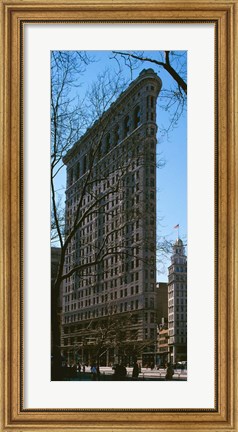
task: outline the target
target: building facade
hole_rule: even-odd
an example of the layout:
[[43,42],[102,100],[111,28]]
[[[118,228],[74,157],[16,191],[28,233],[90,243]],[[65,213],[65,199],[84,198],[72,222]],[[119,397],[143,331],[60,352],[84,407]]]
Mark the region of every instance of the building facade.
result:
[[168,360],[168,283],[162,282],[156,282],[156,294],[157,324],[158,322],[157,331],[157,346],[156,365],[165,365]]
[[[61,249],[56,247],[51,247],[51,353],[53,353],[53,333],[58,330],[59,326],[55,321],[61,316],[62,311],[62,307],[61,303],[62,299],[62,284],[60,288],[60,293],[57,293],[54,286],[58,271],[60,260],[61,253]],[[56,307],[57,319],[54,312]]]
[[169,337],[168,322],[163,319],[162,318],[162,322],[158,325],[157,342],[157,365],[165,367],[168,362],[169,348],[168,341]]
[[156,100],[161,88],[161,81],[151,68],[143,71],[111,106],[109,110],[95,123],[67,154],[63,161],[67,167],[66,212],[66,246],[65,273],[69,276],[64,280],[63,295],[62,332],[61,344],[63,355],[71,361],[76,360],[90,364],[96,357],[98,363],[106,365],[122,360],[130,363],[135,357],[146,363],[153,361],[156,351],[156,292],[155,288],[156,276],[156,225]]
[[168,283],[162,282],[157,282],[156,285],[156,293],[157,313],[157,320],[158,324],[164,323],[168,322]]
[[181,239],[177,239],[173,247],[173,254],[171,258],[171,264],[168,269],[169,274],[168,277],[168,323],[169,337],[168,341],[169,347],[169,361],[175,364],[180,361],[187,361],[187,258],[185,254],[185,248]]

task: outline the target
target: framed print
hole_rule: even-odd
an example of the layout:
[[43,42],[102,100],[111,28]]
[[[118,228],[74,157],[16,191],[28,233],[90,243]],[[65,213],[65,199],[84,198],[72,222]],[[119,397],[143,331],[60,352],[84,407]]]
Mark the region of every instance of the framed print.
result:
[[1,213],[2,219],[1,276],[1,426],[3,431],[58,430],[116,431],[129,430],[237,430],[237,232],[236,227],[237,205],[237,59],[237,1],[169,2],[71,2],[35,2],[2,1],[2,90]]

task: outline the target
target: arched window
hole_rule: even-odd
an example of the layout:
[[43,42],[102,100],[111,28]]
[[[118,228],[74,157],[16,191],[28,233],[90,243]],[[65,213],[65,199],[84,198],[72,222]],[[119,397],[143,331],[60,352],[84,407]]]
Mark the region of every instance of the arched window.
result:
[[136,128],[140,125],[141,121],[141,117],[140,108],[138,105],[135,109],[134,114],[134,128]]
[[127,115],[124,120],[124,137],[127,137],[129,133],[130,127],[130,120],[128,115]]
[[102,142],[101,140],[98,147],[98,151],[97,154],[98,160],[100,160],[102,156]]
[[116,125],[115,129],[114,130],[114,145],[117,145],[119,142],[119,125]]
[[75,172],[76,176],[76,181],[80,176],[80,164],[81,163],[77,162],[75,171],[77,172]]
[[106,137],[105,144],[105,152],[106,154],[110,151],[111,141],[111,137],[109,132]]
[[69,184],[71,185],[73,182],[73,169],[71,168],[69,172]]
[[87,155],[84,155],[83,160],[83,173],[84,175],[87,169]]

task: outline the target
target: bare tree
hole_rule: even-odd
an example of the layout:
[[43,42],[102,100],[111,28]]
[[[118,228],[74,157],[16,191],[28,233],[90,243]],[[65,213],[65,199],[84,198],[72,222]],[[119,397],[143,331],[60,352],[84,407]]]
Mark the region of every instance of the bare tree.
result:
[[[113,313],[114,304],[108,301],[105,307],[107,311],[106,315],[97,319],[92,319],[88,321],[86,325],[77,326],[77,329],[74,334],[74,340],[70,341],[67,349],[75,363],[77,358],[83,363],[94,363],[100,365],[102,356],[107,357],[110,363],[118,362],[123,360],[134,362],[139,354],[147,347],[151,347],[154,342],[152,339],[144,340],[139,339],[139,327],[138,322],[131,311],[120,315]],[[108,354],[112,349],[117,351],[117,356],[112,358]]]
[[[130,154],[123,154],[119,155],[115,166],[105,168],[101,161],[104,152],[109,150],[102,145],[107,128],[113,115],[113,108],[110,109],[110,115],[101,116],[123,89],[125,85],[120,73],[112,78],[109,71],[103,72],[98,78],[97,82],[88,93],[87,104],[79,103],[74,92],[74,85],[79,82],[80,75],[89,61],[88,57],[82,54],[78,58],[78,53],[58,52],[52,55],[51,137],[52,141],[51,152],[51,186],[52,208],[52,240],[60,245],[61,253],[57,274],[52,292],[52,329],[54,366],[57,374],[57,365],[60,365],[60,318],[58,306],[60,287],[63,281],[71,277],[81,280],[91,277],[92,283],[97,281],[98,274],[103,271],[106,256],[133,256],[132,250],[124,245],[124,240],[118,241],[126,225],[128,217],[132,217],[133,209],[124,210],[124,216],[112,230],[101,237],[97,242],[87,240],[87,247],[90,251],[90,259],[74,254],[66,259],[69,249],[75,250],[75,244],[82,240],[82,227],[87,219],[105,217],[110,217],[109,203],[119,191],[123,194],[126,188],[125,182],[126,176],[130,175],[132,160],[141,156],[133,151],[133,138],[131,144]],[[63,167],[65,155],[80,136],[86,125],[90,126],[94,120],[95,133],[87,152],[87,160],[85,164],[85,175],[79,180],[77,202],[74,210],[64,215],[59,196],[55,187],[55,179]],[[97,183],[107,184],[99,194],[97,189]],[[85,197],[90,197],[90,203],[84,207]]]
[[[133,249],[128,242],[131,232],[127,230],[130,221],[131,225],[138,222],[138,226],[143,223],[143,214],[139,205],[128,201],[125,205],[124,197],[131,194],[130,187],[131,181],[127,182],[133,175],[133,167],[134,163],[151,164],[148,160],[148,156],[144,148],[138,148],[138,139],[137,134],[130,140],[129,153],[121,152],[115,162],[116,166],[104,167],[103,158],[98,158],[98,153],[104,151],[101,147],[102,134],[104,130],[101,124],[97,130],[101,132],[100,137],[91,142],[88,155],[88,165],[85,174],[79,181],[78,188],[79,192],[75,210],[66,214],[66,231],[61,253],[62,267],[58,275],[58,284],[73,276],[75,285],[79,282],[89,282],[93,290],[104,273],[111,269],[108,260],[119,260],[124,279],[128,272],[127,261],[142,260],[149,268],[155,266],[150,257],[146,258],[140,255],[140,245],[136,245]],[[113,212],[110,204],[118,199],[118,216],[117,223],[108,224],[105,230],[100,232],[96,241],[90,234],[85,239],[84,228],[85,220],[93,220],[95,225],[101,219],[105,218],[110,220]],[[103,332],[101,327],[97,327],[97,333],[101,334],[102,338],[96,337],[95,342],[95,349],[99,355],[110,334],[111,341],[115,323],[114,319],[103,321]],[[147,237],[148,249],[153,248],[154,238]],[[93,340],[91,333],[86,327],[82,332]],[[65,262],[66,253],[70,248],[71,254]],[[90,201],[84,206],[85,197],[90,197]],[[103,189],[99,193],[98,186],[99,182]],[[80,248],[84,254],[77,254]],[[114,115],[112,110],[109,115]]]
[[160,133],[168,135],[171,130],[178,125],[178,121],[186,110],[187,96],[187,56],[185,51],[157,51],[155,54],[147,55],[143,52],[133,51],[113,51],[113,58],[120,64],[121,59],[130,70],[132,77],[133,71],[139,67],[141,63],[146,65],[150,64],[156,67],[159,73],[162,69],[167,72],[168,76],[171,77],[171,83],[170,87],[162,88],[159,99],[159,106],[168,113],[168,124],[164,126],[160,125]]
[[181,53],[172,51],[164,51],[164,59],[161,51],[157,51],[158,58],[154,58],[145,56],[143,52],[139,53],[137,52],[113,51],[114,57],[121,56],[124,60],[126,65],[130,68],[132,72],[137,66],[137,62],[132,62],[135,60],[143,63],[148,62],[160,67],[167,71],[168,73],[178,85],[179,89],[182,89],[185,94],[187,94],[186,71],[186,61],[184,52]]
[[[147,166],[156,165],[156,160],[150,161],[146,145],[138,146],[139,136],[137,129],[130,137],[130,145],[121,152],[112,154],[113,164],[105,164],[104,157],[110,150],[110,138],[108,134],[108,128],[115,113],[112,103],[124,89],[126,84],[122,77],[121,67],[113,77],[108,69],[99,75],[97,81],[87,93],[87,99],[80,97],[80,82],[86,67],[93,59],[88,57],[85,52],[52,52],[51,95],[51,184],[52,242],[60,246],[61,252],[57,274],[52,292],[51,310],[53,359],[52,379],[59,379],[60,353],[61,344],[60,335],[60,316],[58,305],[61,283],[70,279],[76,284],[89,280],[93,290],[101,276],[110,266],[108,260],[119,260],[122,270],[122,277],[126,279],[128,262],[135,260],[143,260],[148,269],[154,268],[155,258],[154,235],[148,236],[146,246],[151,253],[147,257],[141,256],[140,242],[132,248],[128,241],[131,234],[129,224],[142,224],[146,215],[146,203],[135,203],[124,198],[131,195],[130,188],[135,187],[133,168],[135,164]],[[90,317],[87,322],[87,326],[74,334],[81,339],[81,347],[89,337],[97,360],[110,343],[119,345],[124,351],[141,349],[151,342],[142,343],[136,339],[130,338],[130,345],[118,329],[122,322],[110,311],[104,318],[98,321],[95,328]],[[73,204],[66,213],[55,181],[67,160],[67,154],[92,125],[94,131],[87,148],[84,171],[82,177],[76,172],[69,173],[68,182],[74,181],[74,176],[77,176],[77,195]],[[97,239],[84,232],[85,221],[100,221],[103,217],[110,221],[113,212],[110,204],[116,200],[119,209],[117,223],[108,225],[105,232],[100,232],[99,226]],[[78,347],[74,341],[69,348],[74,350]],[[130,319],[129,313],[126,319]],[[114,302],[111,306],[113,311]],[[116,130],[112,133],[117,134]]]
[[[60,244],[62,250],[64,234],[64,211],[60,205],[61,198],[55,186],[55,179],[64,166],[62,160],[63,156],[79,137],[85,126],[86,119],[85,114],[80,107],[78,94],[73,90],[79,86],[79,78],[89,61],[87,54],[82,52],[52,51],[51,56],[51,195],[52,199],[51,206],[51,234],[53,244]],[[57,275],[53,284],[51,295],[51,308],[52,338],[53,356],[56,367],[60,362],[60,354],[59,350],[60,332],[59,311],[58,307],[60,291],[60,274],[62,274],[64,257],[61,254]]]

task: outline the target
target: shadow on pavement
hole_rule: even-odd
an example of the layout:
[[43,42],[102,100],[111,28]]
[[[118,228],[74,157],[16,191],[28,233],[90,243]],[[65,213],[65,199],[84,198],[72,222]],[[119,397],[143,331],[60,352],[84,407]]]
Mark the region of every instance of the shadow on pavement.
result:
[[[112,374],[111,375],[102,373],[98,376],[97,375],[96,380],[91,373],[86,373],[80,372],[73,376],[66,376],[62,378],[62,381],[165,381],[165,377],[160,377],[152,378],[140,376],[136,379],[132,379],[132,377],[128,376],[122,379],[119,379]],[[173,378],[173,381],[186,381],[186,378]]]

